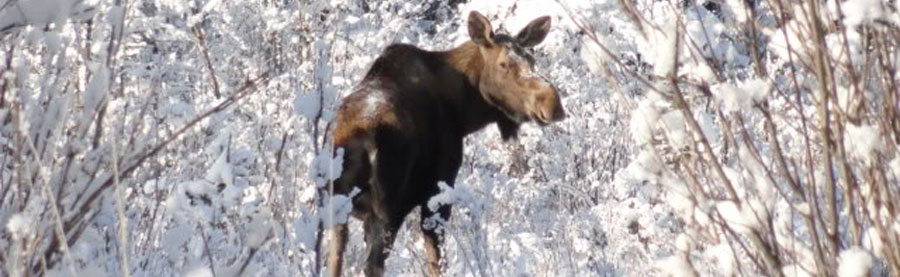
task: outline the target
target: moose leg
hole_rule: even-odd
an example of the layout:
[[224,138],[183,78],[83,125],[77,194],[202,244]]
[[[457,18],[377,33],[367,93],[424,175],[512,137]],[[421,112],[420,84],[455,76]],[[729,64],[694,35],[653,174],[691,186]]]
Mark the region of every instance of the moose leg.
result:
[[342,224],[336,224],[332,229],[330,234],[331,238],[330,251],[328,261],[329,276],[337,277],[341,276],[342,269],[343,255],[348,236],[347,223]]
[[[441,252],[440,247],[444,237],[444,229],[441,225],[448,221],[450,217],[451,207],[448,205],[441,205],[436,213],[426,206],[428,205],[423,205],[420,210],[421,212],[421,227],[424,239],[427,258],[427,263],[428,271],[430,276],[441,276]],[[433,217],[439,214],[439,220]]]
[[364,223],[365,238],[367,246],[367,258],[365,271],[365,275],[369,277],[374,277],[383,276],[384,272],[384,266],[397,232],[399,228],[394,228],[389,225],[375,216],[370,216]]

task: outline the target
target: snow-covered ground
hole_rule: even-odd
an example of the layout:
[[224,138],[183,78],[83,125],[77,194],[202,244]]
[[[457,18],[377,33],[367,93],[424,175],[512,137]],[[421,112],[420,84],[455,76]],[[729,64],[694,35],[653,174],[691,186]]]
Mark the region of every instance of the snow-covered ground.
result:
[[[457,183],[433,200],[455,204],[444,247],[446,276],[573,276],[890,275],[900,269],[898,203],[900,164],[898,138],[900,3],[876,0],[822,1],[585,1],[509,0],[493,1],[313,0],[295,1],[153,0],[117,1],[32,0],[0,2],[0,273],[11,276],[38,274],[70,276],[307,276],[322,272],[320,250],[329,243],[320,228],[348,218],[349,196],[327,196],[319,189],[340,175],[341,165],[325,139],[335,110],[386,45],[401,42],[433,50],[447,50],[468,40],[465,21],[470,11],[480,11],[501,31],[513,33],[538,16],[552,16],[551,33],[535,50],[539,70],[560,89],[568,118],[545,128],[526,124],[515,141],[504,143],[493,125],[469,137]],[[387,264],[387,276],[424,276],[424,250],[415,211],[401,230]],[[352,219],[344,272],[361,276],[365,257],[360,223]]]

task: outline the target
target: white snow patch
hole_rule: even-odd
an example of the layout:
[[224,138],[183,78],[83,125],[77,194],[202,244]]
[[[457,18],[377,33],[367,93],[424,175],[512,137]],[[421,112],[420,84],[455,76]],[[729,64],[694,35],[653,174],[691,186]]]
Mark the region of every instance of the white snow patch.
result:
[[896,178],[900,178],[900,155],[899,155],[893,158],[889,163],[889,167],[893,173],[895,177]]
[[803,203],[796,204],[795,209],[796,207],[797,211],[806,216],[810,216],[811,214],[811,212],[809,204],[807,202],[803,202]]
[[[718,143],[721,139],[721,132],[719,127],[715,121],[714,116],[709,113],[703,112],[696,115],[697,121],[703,136],[711,143]],[[699,141],[700,139],[700,134],[695,132],[691,132],[694,134],[694,138]]]
[[599,75],[604,73],[604,67],[611,58],[603,49],[600,44],[601,42],[608,50],[613,51],[609,47],[614,44],[605,41],[605,37],[600,34],[597,34],[597,38],[600,42],[594,40],[586,36],[582,41],[583,50],[581,52],[581,57],[590,71],[594,74]]
[[[864,50],[862,45],[863,41],[862,37],[858,31],[850,29],[844,33],[833,33],[826,36],[826,42],[831,56],[837,63],[844,64],[851,61],[854,65],[858,65],[863,61],[863,57]],[[848,47],[844,47],[844,34],[846,35],[846,42]]]
[[851,28],[855,28],[860,25],[874,22],[875,20],[883,18],[885,15],[885,11],[881,0],[849,0],[841,4],[844,15],[844,24]]
[[797,264],[792,264],[786,266],[782,268],[782,273],[787,277],[813,277],[813,275],[801,266]]
[[776,30],[766,30],[765,33],[772,39],[768,45],[769,50],[775,55],[779,57],[784,61],[788,61],[790,56],[795,62],[799,59],[804,59],[808,57],[807,52],[812,46],[810,40],[806,39],[808,32],[808,28],[796,19],[790,21],[781,28]]
[[715,246],[708,248],[705,254],[708,258],[716,260],[722,276],[732,276],[734,273],[737,266],[737,261],[733,251],[729,244],[724,242]]
[[840,253],[839,262],[838,275],[841,277],[862,277],[867,276],[874,264],[872,256],[870,253],[858,246],[854,246]]
[[689,147],[692,143],[692,138],[688,132],[685,125],[686,121],[681,111],[676,110],[665,113],[661,118],[667,132],[667,137],[671,145],[677,149],[683,149]]
[[117,29],[121,28],[121,24],[123,23],[125,14],[124,8],[121,6],[115,6],[111,7],[106,16],[109,23],[113,25]]
[[26,237],[33,236],[33,229],[32,231],[33,222],[28,218],[20,213],[18,213],[11,216],[8,220],[6,227],[7,230],[14,240],[20,240]]
[[759,102],[765,99],[766,96],[771,87],[770,83],[766,80],[759,78],[755,78],[753,79],[747,80],[740,83],[741,90],[748,95],[751,101]]
[[224,184],[227,186],[233,186],[234,175],[232,171],[232,165],[228,163],[228,151],[223,151],[219,156],[215,162],[208,171],[205,177],[205,179],[215,184]]
[[258,205],[252,206],[248,209],[246,217],[248,218],[246,235],[246,243],[249,248],[259,248],[271,237],[273,232],[271,218],[272,220],[272,214],[267,205],[260,204],[256,204]]
[[862,239],[862,243],[864,248],[870,251],[876,256],[881,257],[883,256],[883,247],[879,232],[876,227],[869,227],[865,232]]
[[298,94],[294,101],[294,111],[298,114],[302,115],[306,118],[310,120],[314,120],[319,113],[319,111],[321,104],[319,100],[319,95],[314,92],[310,92],[306,93],[302,93]]
[[695,206],[694,202],[690,197],[692,196],[689,190],[683,183],[672,178],[666,178],[663,182],[668,190],[665,196],[666,203],[668,203],[678,214],[687,218],[692,217],[695,210]]
[[638,144],[646,144],[651,142],[653,137],[653,128],[660,117],[660,113],[655,99],[648,97],[639,102],[637,108],[633,110],[631,114],[630,127],[631,134],[634,140]]
[[53,31],[49,31],[44,33],[44,42],[47,47],[48,51],[53,54],[58,53],[62,45],[62,40],[61,40],[59,32]]
[[761,203],[752,201],[744,201],[745,205],[739,205],[732,201],[721,201],[716,204],[716,208],[729,226],[739,233],[747,234],[760,227],[765,218],[765,212],[764,212],[756,207],[761,205]]
[[309,178],[315,180],[316,184],[316,187],[321,188],[328,184],[329,181],[333,181],[340,177],[343,170],[343,158],[344,148],[338,148],[332,156],[331,151],[323,151],[313,159],[311,166],[315,168],[309,171]]
[[211,11],[214,11],[217,7],[221,5],[222,0],[212,0],[205,3],[202,8],[200,12],[197,13],[190,16],[187,21],[187,25],[192,27],[201,22],[204,17]]
[[355,186],[349,195],[336,194],[329,198],[327,202],[329,207],[324,210],[329,213],[322,216],[325,223],[326,228],[329,228],[334,225],[347,223],[348,220],[353,208],[352,198],[360,193],[360,189]]
[[665,9],[662,14],[658,15],[658,21],[660,21],[659,29],[655,28],[645,27],[645,32],[648,36],[645,41],[648,52],[649,59],[653,65],[653,71],[655,75],[664,77],[669,75],[673,71],[678,60],[677,54],[677,22],[673,13],[670,9]]
[[30,0],[26,1],[11,1],[9,6],[4,5],[3,9],[0,13],[0,31],[10,27],[29,24],[38,25],[44,25],[52,23],[62,23],[68,17],[73,6],[80,1],[70,0]]
[[680,255],[674,255],[663,259],[656,262],[655,267],[666,274],[667,276],[678,277],[694,277],[698,275],[688,260]]
[[690,237],[689,238],[686,234],[682,233],[683,234],[679,234],[676,238],[675,245],[675,249],[681,252],[687,253],[690,251],[693,244]]
[[872,155],[876,153],[876,151],[880,152],[883,147],[880,138],[877,127],[870,125],[863,125],[859,126],[852,124],[848,124],[846,127],[846,133],[844,142],[845,146],[849,151],[852,157],[864,161],[870,161],[874,159]]
[[725,3],[728,8],[734,16],[736,22],[740,23],[744,23],[748,19],[748,15],[749,11],[748,10],[743,3],[745,1],[737,0],[726,0]]
[[731,84],[725,83],[717,84],[711,87],[713,93],[722,105],[722,109],[727,112],[746,111],[752,109],[754,103],[764,100],[770,88],[770,84],[766,81],[761,79],[752,79],[740,83],[736,86]]
[[713,70],[706,62],[700,61],[695,62],[691,62],[684,65],[684,71],[687,75],[689,77],[699,82],[706,83],[715,83],[717,79],[716,73]]
[[98,69],[96,70],[83,94],[83,99],[86,113],[93,113],[100,105],[102,101],[107,95],[110,82],[110,69],[105,65],[100,65]]
[[475,197],[472,192],[468,190],[465,186],[450,187],[447,183],[441,181],[437,184],[442,192],[430,198],[427,204],[427,208],[433,211],[437,211],[441,204],[468,203],[475,203]]
[[629,170],[631,170],[637,178],[648,179],[653,180],[660,176],[665,168],[663,164],[659,160],[655,153],[650,150],[644,150],[639,153],[635,159],[634,162],[629,165]]
[[184,276],[187,277],[212,277],[214,276],[210,268],[203,266],[205,267],[201,267],[193,269],[187,272]]

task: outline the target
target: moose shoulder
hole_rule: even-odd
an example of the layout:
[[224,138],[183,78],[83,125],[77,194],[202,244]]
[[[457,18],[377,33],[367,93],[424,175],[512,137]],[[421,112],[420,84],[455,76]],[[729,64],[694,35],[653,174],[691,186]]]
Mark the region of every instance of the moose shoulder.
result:
[[[389,46],[374,63],[357,89],[345,98],[337,114],[333,140],[334,146],[344,148],[344,171],[334,184],[334,193],[346,194],[357,188],[361,191],[353,200],[353,216],[363,221],[367,248],[366,276],[382,276],[384,263],[397,232],[408,213],[439,193],[439,181],[453,186],[463,155],[463,137],[491,123],[496,123],[504,140],[514,137],[521,123],[532,121],[545,125],[565,118],[558,91],[542,77],[534,72],[534,60],[528,51],[544,39],[550,28],[550,18],[545,16],[534,20],[515,36],[494,33],[489,21],[477,11],[468,16],[468,30],[471,40],[449,51],[427,51],[411,45],[397,44]],[[450,206],[442,206],[436,212],[424,207],[420,209],[429,273],[435,276],[440,275],[440,235],[425,221],[437,214],[443,221],[450,218]],[[346,223],[334,226],[328,265],[332,276],[341,275],[342,253],[348,236]]]

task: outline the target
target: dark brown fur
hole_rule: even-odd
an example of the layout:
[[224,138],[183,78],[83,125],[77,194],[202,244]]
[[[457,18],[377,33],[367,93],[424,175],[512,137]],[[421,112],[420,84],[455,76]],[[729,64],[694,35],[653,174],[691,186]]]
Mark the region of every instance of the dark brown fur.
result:
[[[534,21],[514,38],[503,35],[494,36],[489,21],[474,11],[469,18],[469,30],[473,40],[449,51],[439,52],[426,51],[411,45],[397,44],[389,46],[374,63],[358,88],[344,99],[337,115],[333,139],[335,147],[344,147],[344,169],[341,176],[334,184],[334,193],[349,194],[355,186],[361,191],[353,200],[353,216],[364,222],[367,248],[366,276],[379,276],[383,273],[385,260],[395,236],[406,215],[416,207],[422,205],[439,192],[438,181],[453,186],[463,155],[463,137],[496,122],[504,139],[514,137],[521,122],[532,120],[545,124],[562,119],[564,115],[557,91],[542,79],[529,73],[533,66],[530,56],[524,59],[520,43],[529,47],[540,42],[549,29],[549,18],[544,17]],[[346,224],[334,226],[331,251],[328,264],[333,276],[339,276],[347,233]],[[440,238],[434,229],[424,228],[429,274],[440,275]],[[446,221],[450,217],[450,206],[443,206],[434,212],[424,206],[420,209],[423,222],[436,214]]]

